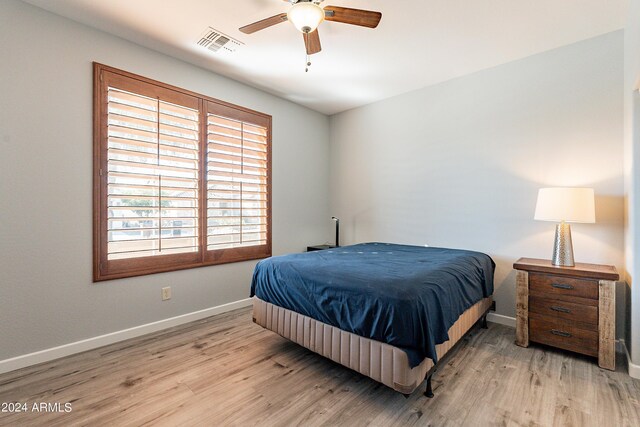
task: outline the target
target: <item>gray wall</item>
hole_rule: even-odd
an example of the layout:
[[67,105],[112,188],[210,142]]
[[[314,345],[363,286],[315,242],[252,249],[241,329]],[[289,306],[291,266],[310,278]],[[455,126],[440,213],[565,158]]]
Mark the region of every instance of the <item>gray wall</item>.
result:
[[[495,284],[498,314],[515,316],[515,275],[511,266],[518,257],[551,258],[554,223],[533,221],[538,188],[546,186],[588,186],[595,187],[597,223],[572,225],[576,261],[613,264],[622,272],[624,267],[623,218],[623,31],[618,31],[352,110],[331,117],[330,181],[332,215],[340,216],[345,243],[381,241],[472,249],[489,253],[497,263]],[[619,332],[624,328],[624,290],[621,285],[619,301]]]
[[[14,0],[0,1],[0,198],[2,205],[0,219],[0,360],[247,298],[254,261],[92,284],[92,61],[96,61],[273,115],[273,248],[275,254],[302,251],[307,244],[324,242],[329,234],[330,226],[328,207],[328,152],[329,124],[326,116],[169,57]],[[160,287],[172,285],[173,299],[162,303]]]
[[[626,245],[627,279],[631,287],[627,290],[630,294],[628,308],[630,313],[626,338],[627,346],[631,354],[633,363],[640,366],[640,292],[637,288],[640,284],[636,277],[640,272],[640,200],[640,96],[638,90],[640,86],[640,0],[630,0],[625,31],[624,101],[625,105],[625,181],[627,199],[626,208]],[[636,290],[631,292],[635,285]],[[640,375],[640,371],[635,374]]]

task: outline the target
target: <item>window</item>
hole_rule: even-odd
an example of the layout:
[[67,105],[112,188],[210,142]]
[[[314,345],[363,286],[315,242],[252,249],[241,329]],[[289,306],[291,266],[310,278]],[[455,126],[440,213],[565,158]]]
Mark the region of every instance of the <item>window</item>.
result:
[[201,266],[263,258],[271,255],[270,149],[271,145],[271,116],[226,103],[99,64],[94,64],[94,281],[134,276]]

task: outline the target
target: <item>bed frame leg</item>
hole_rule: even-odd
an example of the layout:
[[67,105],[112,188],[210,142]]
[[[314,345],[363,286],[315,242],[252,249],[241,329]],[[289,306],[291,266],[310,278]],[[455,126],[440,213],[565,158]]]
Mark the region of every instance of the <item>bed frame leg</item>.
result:
[[481,320],[481,328],[486,329],[488,329],[487,316],[486,312],[482,317]]
[[429,398],[433,398],[434,396],[433,390],[432,387],[432,374],[427,377],[427,379],[426,390],[424,394],[425,396]]

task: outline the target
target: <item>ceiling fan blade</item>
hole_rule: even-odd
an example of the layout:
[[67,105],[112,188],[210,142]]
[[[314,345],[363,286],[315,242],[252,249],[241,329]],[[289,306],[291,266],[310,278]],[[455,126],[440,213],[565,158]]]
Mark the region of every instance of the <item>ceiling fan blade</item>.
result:
[[280,23],[287,21],[287,13],[282,13],[277,15],[267,18],[239,28],[240,31],[246,34],[251,34],[258,31]]
[[378,25],[382,17],[382,13],[379,12],[333,6],[326,6],[324,9],[326,14],[325,19],[329,21],[339,22],[354,25],[362,26],[370,28],[376,28]]
[[308,55],[312,55],[317,53],[321,51],[321,45],[318,31],[317,29],[310,33],[303,33],[306,49]]

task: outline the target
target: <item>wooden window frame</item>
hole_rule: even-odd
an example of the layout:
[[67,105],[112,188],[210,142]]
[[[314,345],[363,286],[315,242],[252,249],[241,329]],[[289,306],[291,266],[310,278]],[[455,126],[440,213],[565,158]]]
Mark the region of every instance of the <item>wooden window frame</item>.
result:
[[[94,282],[228,263],[246,261],[265,258],[272,255],[272,117],[266,114],[134,74],[98,63],[93,62],[94,86],[93,125],[94,129],[93,226],[93,253],[94,257],[93,274]],[[110,80],[116,81],[126,87],[138,85],[144,88],[144,94],[153,93],[178,103],[182,100],[191,106],[197,100],[200,117],[199,124],[199,157],[198,234],[199,244],[197,252],[153,256],[113,260],[107,260],[108,240],[108,218],[107,203],[108,161],[107,106],[106,91]],[[212,108],[218,111],[224,111],[230,118],[254,123],[267,128],[267,179],[266,210],[267,214],[266,237],[266,244],[260,245],[213,250],[207,250],[207,125],[207,114]]]

